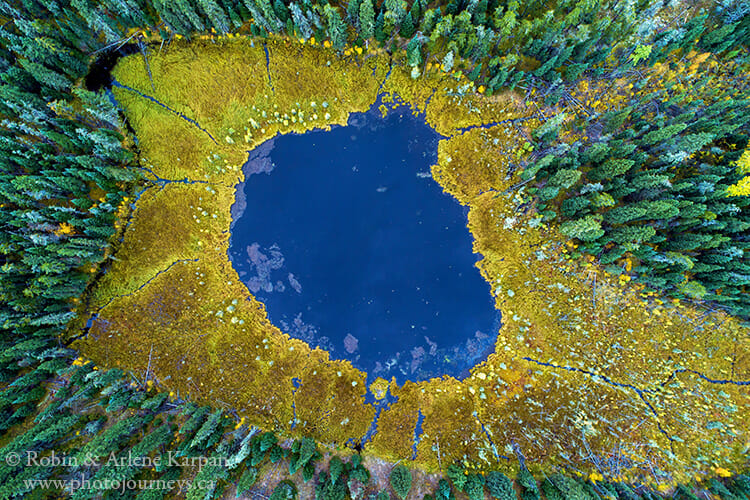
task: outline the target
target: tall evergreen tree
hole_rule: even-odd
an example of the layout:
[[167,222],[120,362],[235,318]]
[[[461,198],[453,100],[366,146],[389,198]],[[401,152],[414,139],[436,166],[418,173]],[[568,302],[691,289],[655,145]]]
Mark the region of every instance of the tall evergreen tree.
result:
[[410,40],[407,46],[407,61],[410,66],[416,67],[422,64],[422,38],[419,34]]
[[327,25],[328,31],[333,47],[337,49],[342,49],[346,45],[347,39],[346,27],[337,10],[329,5],[325,5],[325,13],[328,23]]
[[174,0],[174,6],[192,28],[191,31],[196,31],[200,32],[206,29],[205,25],[202,20],[191,0]]
[[373,39],[375,27],[375,16],[373,4],[373,0],[362,0],[359,7],[359,27],[362,38],[367,39]]
[[308,40],[313,34],[313,29],[308,19],[302,12],[300,8],[296,2],[290,3],[290,10],[293,22],[295,26],[299,31],[303,39]]
[[347,20],[350,24],[356,28],[359,28],[360,7],[362,0],[350,0],[347,5],[346,11],[347,13]]
[[414,22],[412,18],[411,13],[406,13],[401,22],[400,29],[400,35],[405,38],[410,39],[414,36],[415,30],[416,30]]
[[214,0],[198,0],[199,5],[210,21],[213,27],[221,34],[227,34],[230,30],[230,22],[222,7]]

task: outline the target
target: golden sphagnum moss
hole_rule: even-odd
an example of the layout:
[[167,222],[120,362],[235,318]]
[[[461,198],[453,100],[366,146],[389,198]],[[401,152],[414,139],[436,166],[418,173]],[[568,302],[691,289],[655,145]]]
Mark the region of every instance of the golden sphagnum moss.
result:
[[[308,435],[329,444],[361,439],[372,425],[376,407],[364,403],[366,374],[285,334],[268,321],[264,308],[241,283],[227,256],[231,208],[247,150],[276,135],[345,123],[349,113],[369,109],[381,91],[385,102],[406,102],[443,135],[432,177],[470,211],[468,226],[475,238],[474,249],[484,257],[478,264],[504,316],[495,351],[462,382],[450,377],[387,387],[396,400],[382,411],[367,451],[393,460],[410,459],[419,411],[424,417],[415,456],[418,464],[432,470],[458,460],[478,468],[514,468],[514,445],[536,466],[570,466],[585,472],[602,471],[611,477],[671,481],[713,471],[712,466],[738,464],[748,447],[748,386],[708,382],[749,380],[748,332],[731,317],[645,295],[635,287],[607,275],[594,264],[565,259],[570,246],[531,209],[514,170],[529,150],[530,131],[555,111],[510,93],[488,97],[458,74],[446,74],[430,63],[419,79],[382,51],[346,51],[343,55],[291,40],[224,39],[175,44],[149,56],[153,87],[140,54],[123,59],[114,71],[116,79],[195,121],[201,128],[125,88],[113,89],[139,139],[141,167],[155,183],[140,196],[114,261],[88,300],[94,319],[88,335],[75,343],[82,352],[104,366],[120,366],[152,377],[184,397],[237,409],[251,423],[290,434]],[[585,82],[575,94],[583,106],[618,107],[618,97],[630,91],[626,81],[605,103],[603,83]],[[383,395],[387,382],[379,380],[373,390]]]

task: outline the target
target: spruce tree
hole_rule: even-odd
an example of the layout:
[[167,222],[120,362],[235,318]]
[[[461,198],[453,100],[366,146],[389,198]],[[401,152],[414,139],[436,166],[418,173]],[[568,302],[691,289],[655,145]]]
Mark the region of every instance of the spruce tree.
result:
[[499,500],[516,500],[516,493],[512,481],[502,473],[497,471],[492,471],[487,474],[486,481],[486,486],[490,494],[495,498]]
[[415,67],[419,66],[422,62],[422,44],[420,36],[416,36],[410,40],[407,46],[407,62],[410,66]]
[[225,12],[215,0],[197,0],[201,8],[204,12],[217,32],[224,35],[230,31],[230,22]]
[[360,7],[362,0],[350,0],[347,5],[346,9],[347,15],[347,21],[356,28],[359,28]]
[[359,6],[359,24],[360,34],[365,40],[373,38],[375,31],[375,17],[373,4],[373,0],[362,0]]
[[324,10],[327,18],[327,27],[329,36],[330,36],[333,47],[337,49],[343,49],[347,41],[346,27],[337,10],[329,5],[326,5]]
[[415,24],[412,18],[411,13],[407,13],[401,20],[400,29],[400,35],[405,38],[410,39],[414,36],[415,30]]
[[391,486],[398,497],[403,500],[407,497],[412,485],[412,478],[411,473],[408,468],[401,464],[397,464],[391,471],[390,476],[390,482]]
[[374,35],[375,39],[381,44],[382,44],[386,41],[387,35],[385,31],[385,19],[384,12],[381,10],[378,15],[375,22]]
[[205,30],[205,24],[201,18],[191,0],[174,0],[174,7],[184,19],[191,27],[191,31],[196,31],[200,32]]

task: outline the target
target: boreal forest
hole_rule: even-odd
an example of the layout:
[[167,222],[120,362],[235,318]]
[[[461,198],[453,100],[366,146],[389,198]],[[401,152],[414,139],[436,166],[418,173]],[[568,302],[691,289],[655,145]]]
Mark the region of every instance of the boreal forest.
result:
[[750,2],[736,0],[0,0],[0,498],[420,500],[750,500]]

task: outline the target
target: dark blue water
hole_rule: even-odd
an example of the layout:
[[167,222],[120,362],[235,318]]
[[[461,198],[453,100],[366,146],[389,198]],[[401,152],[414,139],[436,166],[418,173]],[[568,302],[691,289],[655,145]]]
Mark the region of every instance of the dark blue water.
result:
[[439,135],[404,107],[389,111],[384,119],[375,106],[370,112],[352,115],[346,127],[278,137],[253,150],[245,167],[246,182],[238,187],[229,252],[230,259],[253,294],[265,304],[271,321],[286,333],[328,350],[334,358],[347,359],[373,377],[421,380],[446,374],[460,377],[492,351],[499,326],[499,314],[494,308],[489,286],[474,265],[478,256],[472,253],[472,238],[467,228],[467,211],[430,177],[430,166],[436,162]]

